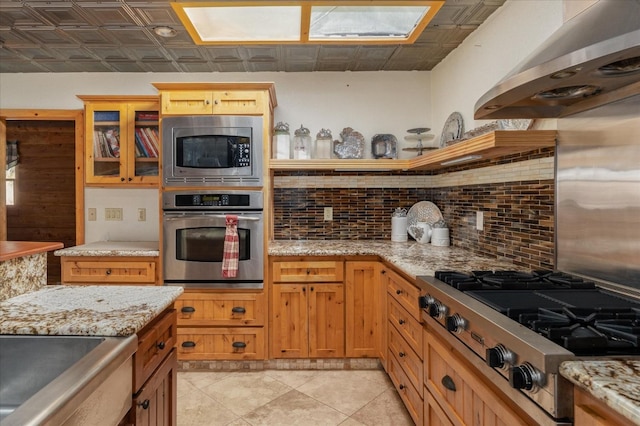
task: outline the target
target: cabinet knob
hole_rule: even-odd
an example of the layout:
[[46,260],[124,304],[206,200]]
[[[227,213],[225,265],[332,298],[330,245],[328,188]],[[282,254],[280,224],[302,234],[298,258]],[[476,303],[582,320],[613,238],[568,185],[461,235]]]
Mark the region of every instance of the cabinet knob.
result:
[[398,321],[400,325],[401,325],[405,324],[405,320],[401,319]]
[[184,306],[186,307],[182,307],[181,310],[182,313],[193,313],[197,310],[193,307],[189,306]]
[[124,182],[125,180],[125,179],[123,176],[120,180],[122,181],[120,182]]
[[158,349],[161,350],[165,349],[166,344],[164,343],[166,342],[162,341],[158,343],[157,346]]
[[401,384],[400,383],[399,388],[400,390],[404,390],[406,387],[405,385]]
[[233,313],[237,313],[242,314],[246,313],[246,309],[243,307],[233,307],[232,310]]
[[137,404],[145,410],[149,408],[150,404],[150,401],[147,399],[142,402]]
[[232,346],[237,349],[246,348],[246,346],[247,346],[245,342],[234,342],[233,341]]
[[307,275],[311,274],[310,273],[310,269],[307,269],[306,272]]
[[105,273],[107,274],[105,275],[111,275],[112,272],[111,269],[107,269]]
[[128,179],[128,181],[132,181],[133,180],[130,176]]
[[396,294],[399,295],[403,294],[402,293],[402,290],[396,290]]
[[205,100],[205,104],[208,105],[210,104],[210,101],[209,100]]
[[310,289],[313,293],[314,290],[314,287],[312,287],[314,286],[310,287]]
[[213,102],[217,105],[219,104],[219,101],[217,99]]
[[406,354],[403,352],[399,352],[399,357],[401,357],[401,358],[405,356]]
[[383,275],[386,274],[386,270],[382,270],[381,272]]
[[184,348],[194,348],[196,345],[196,343],[192,341],[184,341],[181,346]]

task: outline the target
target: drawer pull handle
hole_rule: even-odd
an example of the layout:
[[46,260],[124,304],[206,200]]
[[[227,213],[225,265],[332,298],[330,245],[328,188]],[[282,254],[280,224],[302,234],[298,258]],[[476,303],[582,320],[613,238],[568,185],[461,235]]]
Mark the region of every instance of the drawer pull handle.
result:
[[150,401],[147,399],[142,402],[138,404],[141,407],[145,410],[149,408],[150,405]]
[[158,349],[161,350],[165,349],[166,344],[164,343],[166,342],[162,341],[158,343],[157,346]]
[[243,348],[247,348],[245,347],[247,346],[245,342],[234,342],[233,341],[232,346],[237,349]]
[[313,293],[314,290],[314,287],[312,287],[314,286],[310,287],[310,289]]
[[181,346],[185,348],[192,348],[196,346],[196,343],[192,341],[184,341]]
[[386,270],[382,270],[381,272],[383,275],[386,274]]
[[442,378],[441,382],[444,387],[449,390],[454,392],[456,391],[456,387],[454,382],[451,378],[450,376],[446,375]]
[[306,271],[307,276],[308,275],[310,274],[310,270],[308,268]]
[[246,309],[243,307],[233,307],[232,310],[233,313],[238,313],[242,314],[246,313]]
[[398,321],[400,325],[401,325],[405,324],[405,320],[401,319]]
[[405,356],[406,354],[403,352],[399,352],[399,357],[401,357],[401,358]]
[[399,387],[400,390],[402,390],[406,389],[406,386],[402,384],[400,384]]
[[399,295],[403,294],[402,293],[402,290],[396,290],[396,294]]
[[181,309],[182,314],[183,313],[193,313],[195,312],[195,308],[194,307],[186,306]]
[[107,269],[105,273],[107,274],[105,275],[111,275],[112,272],[111,269]]

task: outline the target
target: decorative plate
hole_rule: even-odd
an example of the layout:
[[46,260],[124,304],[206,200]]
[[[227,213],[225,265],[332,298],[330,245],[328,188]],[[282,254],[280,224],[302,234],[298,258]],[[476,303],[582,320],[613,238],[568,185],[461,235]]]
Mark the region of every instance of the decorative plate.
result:
[[447,146],[447,142],[461,138],[463,134],[464,130],[463,119],[460,113],[454,112],[447,119],[443,128],[440,140],[440,147],[442,148]]
[[420,201],[412,206],[407,213],[407,231],[412,238],[417,239],[415,234],[417,222],[425,222],[433,226],[437,222],[444,219],[443,218],[441,211],[434,203],[427,201]]
[[376,159],[380,158],[395,159],[397,156],[397,140],[395,136],[391,134],[377,134],[372,137],[371,144],[372,157]]

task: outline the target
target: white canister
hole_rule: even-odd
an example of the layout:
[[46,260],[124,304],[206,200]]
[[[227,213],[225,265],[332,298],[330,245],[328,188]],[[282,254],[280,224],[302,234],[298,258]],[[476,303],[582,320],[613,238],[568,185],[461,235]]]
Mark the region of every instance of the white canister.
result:
[[431,244],[435,246],[450,246],[449,229],[447,228],[433,228],[431,235]]
[[407,229],[407,216],[392,216],[392,223],[391,242],[405,242],[408,240]]

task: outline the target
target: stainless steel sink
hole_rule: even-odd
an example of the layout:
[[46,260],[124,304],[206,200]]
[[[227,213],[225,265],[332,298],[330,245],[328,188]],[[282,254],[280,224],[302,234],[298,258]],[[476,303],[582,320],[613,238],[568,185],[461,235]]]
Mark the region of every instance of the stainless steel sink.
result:
[[1,425],[72,424],[74,416],[82,416],[83,420],[95,415],[99,423],[118,423],[110,420],[109,416],[124,415],[131,402],[132,384],[132,356],[137,346],[137,337],[53,336],[34,336],[0,335],[0,421]]

